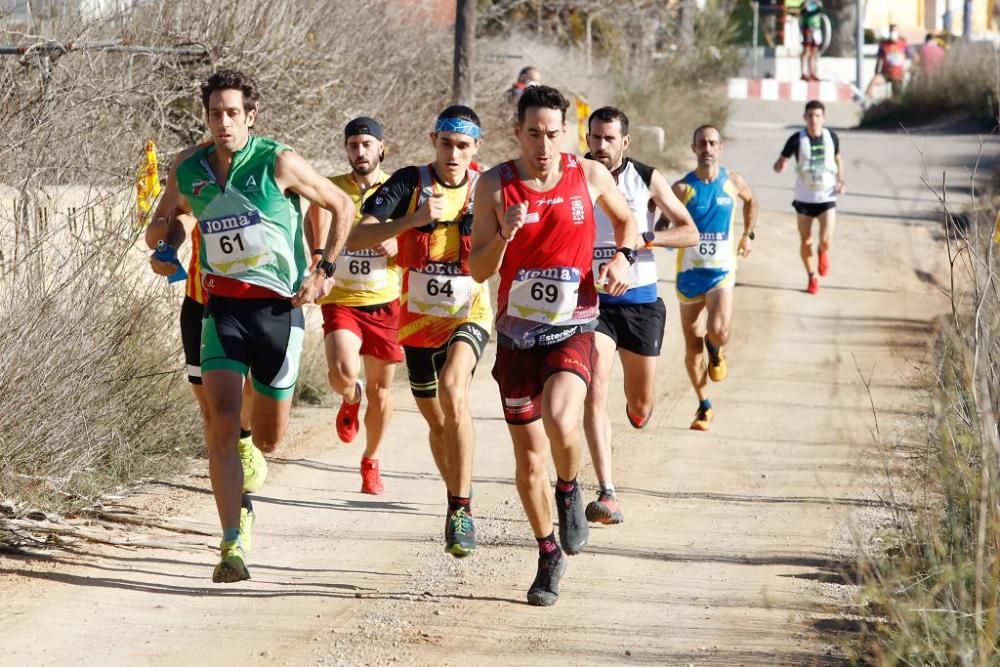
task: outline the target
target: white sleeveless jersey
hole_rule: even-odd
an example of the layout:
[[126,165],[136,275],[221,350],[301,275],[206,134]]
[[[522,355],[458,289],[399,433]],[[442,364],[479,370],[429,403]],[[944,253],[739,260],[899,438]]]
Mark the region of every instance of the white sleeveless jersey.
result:
[[822,143],[813,144],[806,130],[800,130],[796,170],[798,175],[795,186],[794,200],[805,203],[823,203],[836,201],[837,166],[836,161],[836,149],[830,129],[823,128]]
[[[639,239],[645,231],[654,231],[655,220],[654,213],[650,211],[650,185],[653,168],[625,157],[617,177],[618,190],[623,194],[636,222]],[[614,228],[604,210],[598,204],[595,208],[595,217],[597,228],[594,256],[595,278],[600,264],[605,263],[613,259],[616,246]],[[632,266],[630,289],[657,284],[656,264],[652,249],[641,247],[636,253],[636,263]]]

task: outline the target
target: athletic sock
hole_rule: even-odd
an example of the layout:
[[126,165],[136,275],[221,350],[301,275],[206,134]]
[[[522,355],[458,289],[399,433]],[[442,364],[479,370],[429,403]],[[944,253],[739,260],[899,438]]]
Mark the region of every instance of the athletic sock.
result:
[[245,509],[249,512],[253,512],[253,507],[250,495],[246,493],[243,493],[241,499],[241,508]]
[[240,431],[240,440],[250,438],[252,434],[251,430],[241,428]]
[[356,399],[352,400],[345,399],[346,402],[352,405],[356,404],[361,402],[362,396],[362,391],[360,382],[356,382],[354,388],[354,394],[356,397]]
[[562,552],[557,542],[553,531],[548,536],[540,538],[535,537],[538,544],[540,558],[547,560],[554,560],[560,557]]
[[239,526],[232,528],[223,528],[223,542],[231,542],[237,540],[239,537]]
[[718,353],[718,348],[710,342],[708,335],[706,335],[704,339],[706,347],[710,355],[713,359],[717,357]]
[[699,403],[699,408],[702,409],[711,409],[712,406],[710,400],[706,398],[706,399],[701,400]]
[[601,489],[602,493],[612,496],[616,495],[615,494],[615,486],[612,484],[601,484]]
[[557,477],[556,490],[563,494],[571,493],[576,490],[578,485],[576,478],[570,481],[566,481],[561,479]]
[[448,496],[448,511],[453,512],[459,509],[464,509],[466,513],[470,515],[472,514],[471,507],[471,498],[468,497],[454,496],[449,493]]

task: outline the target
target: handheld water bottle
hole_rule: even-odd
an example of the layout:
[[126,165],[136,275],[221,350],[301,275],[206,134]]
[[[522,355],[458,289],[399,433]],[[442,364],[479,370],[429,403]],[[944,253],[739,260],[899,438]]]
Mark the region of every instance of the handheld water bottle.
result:
[[153,256],[160,261],[170,263],[176,266],[176,271],[167,278],[168,283],[173,283],[187,279],[187,273],[177,257],[176,249],[166,244],[164,240],[158,240]]

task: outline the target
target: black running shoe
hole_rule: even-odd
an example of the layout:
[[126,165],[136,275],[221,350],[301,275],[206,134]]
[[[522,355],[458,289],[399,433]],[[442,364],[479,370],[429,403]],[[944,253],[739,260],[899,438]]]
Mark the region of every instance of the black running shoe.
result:
[[589,537],[589,529],[579,486],[578,484],[572,492],[560,492],[557,487],[555,495],[558,514],[560,544],[564,552],[570,555],[578,554],[586,547]]
[[473,518],[463,507],[448,513],[445,532],[446,542],[446,552],[458,558],[463,558],[473,553],[476,548],[476,536]]
[[555,604],[558,599],[559,591],[559,583],[567,568],[566,558],[560,554],[558,558],[552,559],[539,557],[537,574],[527,594],[527,601],[529,605],[538,606],[550,606]]

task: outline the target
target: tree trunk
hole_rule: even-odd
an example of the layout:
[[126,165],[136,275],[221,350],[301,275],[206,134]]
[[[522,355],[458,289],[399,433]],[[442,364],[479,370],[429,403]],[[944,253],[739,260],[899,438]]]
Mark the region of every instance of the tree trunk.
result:
[[694,44],[694,20],[697,9],[697,5],[695,0],[681,0],[678,4],[678,26],[679,40],[683,46],[688,47]]
[[456,7],[455,41],[453,75],[453,103],[471,106],[474,100],[472,63],[474,59],[474,53],[477,0],[457,0]]
[[855,57],[857,11],[856,10],[857,0],[827,0],[824,4],[825,10],[830,19],[832,26],[832,30],[830,46],[825,55],[836,57]]

